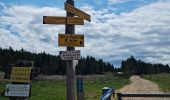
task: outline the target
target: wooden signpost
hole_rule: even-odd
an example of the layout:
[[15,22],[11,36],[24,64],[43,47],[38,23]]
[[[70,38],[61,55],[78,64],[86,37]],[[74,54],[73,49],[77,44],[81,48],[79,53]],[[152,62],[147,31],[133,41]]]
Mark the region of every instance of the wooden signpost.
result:
[[[43,24],[60,24],[65,25],[65,34],[59,34],[58,38],[58,42],[59,46],[67,46],[67,51],[61,51],[61,55],[60,55],[63,60],[66,60],[67,64],[66,62],[67,81],[67,85],[66,83],[67,89],[67,100],[76,100],[75,95],[75,75],[75,71],[73,67],[74,63],[73,62],[74,59],[79,59],[80,57],[80,52],[75,51],[75,47],[84,47],[84,35],[75,35],[75,25],[84,25],[84,20],[91,21],[90,15],[74,7],[74,1],[72,0],[66,0],[65,4],[66,16],[67,17],[47,16],[43,16]],[[76,16],[78,17],[75,17]]]

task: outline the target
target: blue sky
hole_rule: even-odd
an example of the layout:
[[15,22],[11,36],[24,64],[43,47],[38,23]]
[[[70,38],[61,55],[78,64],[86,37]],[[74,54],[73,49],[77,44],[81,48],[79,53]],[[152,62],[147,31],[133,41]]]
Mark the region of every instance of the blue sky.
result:
[[[84,34],[85,38],[85,47],[81,48],[76,48],[77,50],[81,50],[81,54],[84,58],[85,56],[90,55],[103,60],[111,63],[117,67],[120,67],[121,61],[126,59],[132,55],[139,59],[143,60],[147,62],[156,63],[170,64],[170,32],[170,17],[170,0],[75,0],[75,6],[80,9],[91,15],[91,22],[84,21],[86,25],[76,26],[76,34]],[[64,25],[42,25],[42,16],[65,16],[64,4],[65,0],[0,0],[0,47],[4,48],[13,47],[15,50],[23,48],[29,51],[38,53],[44,51],[54,55],[58,55],[60,51],[67,49],[64,47],[58,47],[58,33],[64,33],[65,28]]]
[[[135,9],[136,8],[152,3],[159,1],[159,0],[74,0],[75,4],[75,6],[81,6],[88,5],[94,7],[95,10],[98,10],[103,9],[107,7],[116,8],[116,10],[110,9],[110,11],[112,11],[117,14],[119,14],[123,12],[129,12]],[[14,5],[27,5],[41,7],[56,7],[63,8],[64,6],[64,4],[65,0],[2,0],[5,4],[9,6]],[[113,2],[115,1],[115,3]]]

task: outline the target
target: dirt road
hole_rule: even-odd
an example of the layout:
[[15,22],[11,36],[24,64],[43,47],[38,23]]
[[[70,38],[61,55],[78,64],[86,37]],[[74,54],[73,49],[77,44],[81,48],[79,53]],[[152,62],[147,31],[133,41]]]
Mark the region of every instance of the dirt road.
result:
[[[124,87],[119,90],[118,91],[122,93],[164,93],[158,88],[160,87],[156,84],[147,80],[143,79],[138,76],[132,76],[130,79],[132,83],[131,83],[128,85]],[[138,98],[134,97],[136,98],[125,98],[122,100],[170,100],[170,98]]]

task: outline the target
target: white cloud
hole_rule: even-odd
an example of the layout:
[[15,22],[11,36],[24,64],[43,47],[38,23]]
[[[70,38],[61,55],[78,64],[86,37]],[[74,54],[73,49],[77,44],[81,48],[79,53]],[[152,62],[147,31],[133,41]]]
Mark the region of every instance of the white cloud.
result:
[[[148,5],[147,5],[137,9],[129,13],[123,13],[119,15],[116,15],[112,13],[107,14],[107,16],[113,16],[109,18],[105,18],[106,13],[101,11],[99,11],[100,13],[97,11],[95,18],[95,23],[91,23],[92,25],[90,30],[92,30],[92,34],[96,34],[96,38],[100,36],[100,38],[104,38],[103,42],[98,43],[97,40],[94,44],[101,44],[93,47],[101,49],[104,51],[108,51],[104,53],[106,54],[101,55],[101,53],[95,54],[97,53],[93,53],[93,55],[96,54],[95,56],[101,57],[109,59],[109,55],[114,55],[118,54],[118,56],[122,56],[119,58],[122,59],[126,58],[130,55],[134,55],[138,56],[137,52],[135,51],[146,52],[151,52],[155,51],[157,53],[161,52],[159,51],[160,47],[164,48],[165,49],[161,51],[164,52],[170,48],[170,47],[166,42],[168,43],[170,35],[169,33],[170,29],[169,23],[170,19],[169,20],[170,12],[169,14],[170,8],[170,2],[160,2]],[[160,60],[161,56],[159,56],[160,58],[155,58],[157,62],[161,62],[165,64],[167,63],[170,64],[170,59],[166,59],[166,61]],[[154,54],[152,55],[148,54],[151,58]],[[118,57],[112,57],[113,60]],[[132,45],[131,49],[128,46]],[[119,48],[121,47],[125,47],[123,49]],[[155,61],[151,60],[149,61],[153,62]],[[162,43],[164,43],[163,47]],[[147,55],[146,56],[143,58],[147,57]],[[152,49],[147,49],[150,48]]]
[[[84,26],[76,26],[76,33],[85,35],[85,48],[75,48],[81,50],[83,56],[90,55],[94,56],[98,58],[102,58],[106,61],[115,62],[117,65],[117,61],[122,61],[120,60],[125,59],[131,55],[133,55],[138,58],[152,62],[160,62],[166,64],[170,64],[169,53],[170,46],[166,43],[170,43],[170,25],[169,27],[170,19],[169,20],[170,12],[170,2],[159,2],[151,4],[138,8],[131,12],[118,15],[115,14],[106,9],[98,11],[94,10],[93,7],[85,6],[79,8],[83,10],[91,15],[92,19],[90,23],[86,21]],[[0,46],[5,48],[11,46],[16,49],[23,48],[30,51],[37,52],[44,51],[48,53],[58,55],[58,51],[66,50],[62,47],[58,47],[58,33],[64,33],[65,29],[64,25],[43,25],[42,22],[43,21],[42,16],[65,16],[65,12],[64,9],[48,7],[41,7],[41,8],[30,6],[16,6],[7,7],[3,4],[4,7],[3,12],[7,14],[0,16],[0,22],[1,20],[0,29],[1,33],[0,38]],[[109,0],[112,2],[118,2],[120,1],[114,0]],[[126,0],[120,0],[123,1],[128,1]]]
[[[40,52],[45,51],[52,54],[57,54],[59,50],[57,43],[58,32],[60,32],[64,33],[64,26],[62,25],[57,26],[53,25],[43,25],[43,16],[49,16],[60,15],[65,16],[65,11],[58,8],[54,8],[46,7],[39,8],[30,6],[15,6],[17,5],[9,7],[5,10],[4,11],[5,15],[0,16],[1,26],[5,26],[3,27],[9,26],[8,29],[3,28],[3,32],[4,36],[0,36],[1,43],[0,44],[2,47],[6,48],[10,46],[11,46],[15,49],[19,49],[23,48],[34,52]],[[6,35],[7,33],[8,30],[8,35]]]
[[121,3],[126,2],[131,0],[108,0],[108,2],[112,4],[117,3]]

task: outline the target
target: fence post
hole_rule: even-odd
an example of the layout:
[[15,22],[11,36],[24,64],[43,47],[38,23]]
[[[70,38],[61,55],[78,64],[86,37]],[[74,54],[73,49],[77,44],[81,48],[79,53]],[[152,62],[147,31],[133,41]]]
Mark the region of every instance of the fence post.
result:
[[78,76],[77,79],[77,100],[85,100],[84,95],[84,90],[83,77],[82,76]]
[[121,93],[117,93],[117,96],[118,100],[122,100],[122,98]]

